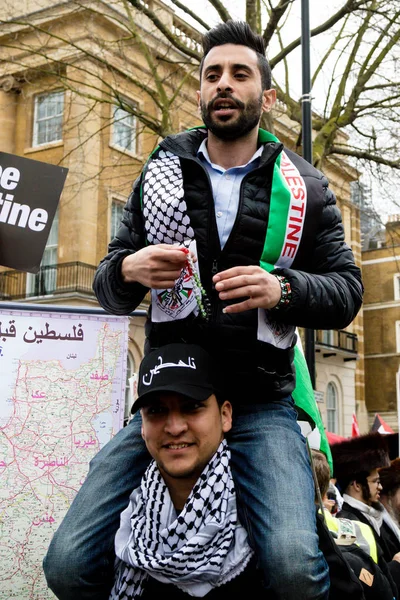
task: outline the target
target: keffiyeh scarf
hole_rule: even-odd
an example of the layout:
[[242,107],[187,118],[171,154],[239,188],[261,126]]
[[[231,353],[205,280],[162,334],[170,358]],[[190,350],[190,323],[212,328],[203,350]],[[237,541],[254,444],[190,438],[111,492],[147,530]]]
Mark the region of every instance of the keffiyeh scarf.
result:
[[135,600],[142,595],[146,580],[150,576],[162,582],[172,584],[192,596],[202,597],[212,589],[230,581],[244,570],[253,554],[247,540],[247,533],[237,520],[236,496],[229,463],[231,453],[224,439],[194,487],[182,511],[178,515],[172,504],[168,490],[155,462],[151,462],[141,482],[141,486],[132,493],[128,507],[121,516],[121,526],[117,533],[115,547],[117,558],[115,583],[109,600]]

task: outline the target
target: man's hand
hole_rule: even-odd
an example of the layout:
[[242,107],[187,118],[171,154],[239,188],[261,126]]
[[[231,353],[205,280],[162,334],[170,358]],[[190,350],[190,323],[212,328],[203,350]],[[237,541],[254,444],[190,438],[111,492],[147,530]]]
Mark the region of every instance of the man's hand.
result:
[[281,288],[277,278],[258,266],[244,266],[240,267],[235,267],[219,273],[212,278],[221,300],[229,300],[240,298],[248,297],[248,299],[226,307],[223,312],[230,313],[236,313],[255,308],[260,308],[269,309],[275,307],[278,303],[281,297]]
[[398,562],[400,562],[400,552],[399,552],[394,555],[392,560],[394,560]]
[[133,254],[128,256],[122,261],[121,274],[125,283],[138,282],[146,287],[156,289],[165,289],[172,288],[179,277],[187,259],[187,255],[181,246],[165,244],[158,244],[145,247]]

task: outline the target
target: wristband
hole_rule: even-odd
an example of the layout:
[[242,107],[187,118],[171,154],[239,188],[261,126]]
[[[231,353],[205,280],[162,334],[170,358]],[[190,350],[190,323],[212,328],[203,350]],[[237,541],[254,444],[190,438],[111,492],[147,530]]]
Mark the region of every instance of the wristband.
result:
[[277,305],[272,310],[277,310],[284,306],[288,306],[290,304],[292,297],[292,292],[290,283],[284,276],[280,275],[275,275],[280,285],[281,289],[281,297]]

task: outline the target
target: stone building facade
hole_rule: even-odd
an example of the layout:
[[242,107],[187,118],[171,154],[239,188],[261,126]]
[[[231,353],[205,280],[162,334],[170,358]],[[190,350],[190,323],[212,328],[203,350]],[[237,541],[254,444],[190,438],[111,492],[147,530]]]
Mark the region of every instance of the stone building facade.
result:
[[365,358],[365,377],[366,387],[365,397],[371,425],[375,413],[379,413],[393,430],[398,431],[398,420],[400,396],[400,215],[392,215],[386,225],[384,238],[362,253],[362,270],[366,288],[364,302]]

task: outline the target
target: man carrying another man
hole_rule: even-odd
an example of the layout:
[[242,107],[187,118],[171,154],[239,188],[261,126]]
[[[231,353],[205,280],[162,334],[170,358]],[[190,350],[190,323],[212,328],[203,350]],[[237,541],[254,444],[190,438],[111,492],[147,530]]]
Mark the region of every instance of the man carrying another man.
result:
[[[361,307],[363,291],[360,272],[346,243],[340,213],[325,176],[302,158],[284,147],[274,135],[259,128],[262,113],[271,111],[276,99],[262,37],[254,34],[246,23],[227,21],[205,34],[198,101],[205,127],[167,137],[149,159],[128,200],[120,228],[96,274],[93,288],[103,309],[114,314],[130,314],[151,288],[152,301],[146,328],[145,353],[172,342],[197,343],[207,350],[219,366],[219,386],[234,408],[233,426],[228,435],[233,476],[241,501],[242,520],[259,561],[266,589],[280,600],[327,600],[329,591],[328,567],[318,546],[312,475],[304,437],[299,427],[293,397],[297,369],[296,326],[340,330],[352,321]],[[110,551],[121,511],[126,506],[130,492],[137,487],[150,459],[141,437],[140,414],[92,460],[90,471],[51,545],[44,564],[49,586],[61,600],[103,600],[111,572],[103,558]]]

